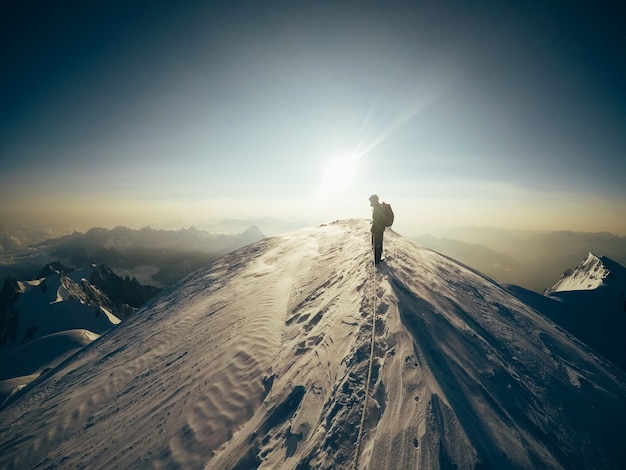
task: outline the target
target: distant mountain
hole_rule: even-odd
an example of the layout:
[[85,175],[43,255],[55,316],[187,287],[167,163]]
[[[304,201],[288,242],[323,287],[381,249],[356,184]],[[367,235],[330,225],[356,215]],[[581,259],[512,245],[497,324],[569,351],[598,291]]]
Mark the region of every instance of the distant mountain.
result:
[[347,220],[264,239],[220,258],[149,301],[145,308],[11,397],[0,410],[0,468],[89,468],[298,469],[527,469],[623,469],[626,465],[626,374],[523,301],[473,269],[388,231],[383,264],[374,268],[367,220]]
[[576,291],[595,290],[601,288],[608,289],[615,293],[619,293],[623,300],[626,301],[626,273],[626,269],[606,256],[597,256],[590,252],[586,259],[582,262],[573,270],[566,270],[559,281],[544,293],[548,295],[561,292]]
[[257,227],[250,227],[241,233],[231,234],[214,234],[193,228],[177,230],[163,230],[148,228],[135,230],[124,227],[117,227],[113,229],[93,228],[85,233],[78,232],[55,239],[50,239],[0,257],[0,276],[10,276],[18,278],[32,277],[39,267],[58,259],[68,266],[79,268],[93,264],[107,264],[117,273],[134,277],[141,283],[157,285],[163,287],[171,285],[190,273],[229,252],[264,238],[264,234]]
[[566,270],[559,281],[545,292],[544,297],[515,286],[506,287],[512,292],[529,304],[534,306],[545,315],[626,371],[626,343],[623,338],[626,331],[626,268],[607,257],[590,254],[574,269]]
[[302,218],[275,218],[263,217],[265,218],[247,219],[227,219],[199,221],[197,227],[212,233],[237,233],[245,231],[248,227],[259,227],[264,234],[269,234],[274,235],[282,233],[311,225]]
[[192,228],[175,231],[159,230],[148,228],[134,230],[124,227],[117,227],[111,230],[99,228],[92,228],[84,234],[76,233],[58,239],[45,242],[41,245],[54,245],[53,253],[78,265],[84,265],[91,262],[113,264],[117,263],[131,265],[143,263],[155,264],[155,257],[163,261],[169,257],[189,253],[218,256],[264,238],[265,236],[254,226],[239,234],[213,234]]
[[423,235],[412,239],[426,246],[467,264],[492,277],[499,282],[515,284],[540,293],[551,286],[567,266],[574,266],[590,252],[601,253],[622,264],[626,264],[626,237],[621,237],[606,233],[573,232],[569,231],[541,232],[526,230],[510,230],[487,228],[466,227],[442,229],[437,236]]
[[472,244],[446,238],[440,239],[428,234],[412,238],[424,246],[470,266],[475,269],[503,283],[513,283],[518,280],[528,269],[517,261],[504,254],[497,252],[479,244]]

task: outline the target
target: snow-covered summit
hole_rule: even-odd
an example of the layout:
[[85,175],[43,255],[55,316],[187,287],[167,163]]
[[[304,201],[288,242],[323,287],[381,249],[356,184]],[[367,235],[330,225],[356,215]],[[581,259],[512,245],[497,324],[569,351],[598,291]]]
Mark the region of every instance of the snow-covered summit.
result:
[[591,290],[596,289],[602,285],[607,283],[616,283],[626,286],[626,278],[623,273],[624,268],[610,259],[604,256],[597,256],[590,252],[586,259],[582,262],[573,270],[566,270],[560,280],[553,286],[545,291],[546,295],[557,292],[574,291]]
[[251,244],[202,269],[151,301],[146,308],[43,377],[0,410],[0,468],[31,468],[36,467],[257,469],[370,468],[625,468],[626,375],[489,279],[456,262],[424,248],[389,230],[385,236],[385,263],[377,270],[373,267],[368,221],[350,220],[292,232]]

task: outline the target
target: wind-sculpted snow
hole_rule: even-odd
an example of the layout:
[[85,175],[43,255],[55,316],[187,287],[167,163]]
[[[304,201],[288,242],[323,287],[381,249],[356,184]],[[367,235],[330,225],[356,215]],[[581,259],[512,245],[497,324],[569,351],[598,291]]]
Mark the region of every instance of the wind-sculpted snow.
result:
[[[252,244],[197,272],[151,301],[141,313],[98,339],[45,376],[0,411],[0,468],[142,468],[273,469],[354,468],[382,469],[449,468],[623,468],[626,461],[626,438],[622,430],[626,415],[626,376],[493,282],[455,262],[423,248],[388,230],[386,236],[386,263],[374,270],[367,221],[353,220],[292,232]],[[369,395],[365,396],[370,359],[372,368]],[[364,407],[366,411],[363,433],[358,433]],[[374,356],[369,355],[374,334]]]
[[[397,297],[400,317],[415,340],[416,364],[429,368],[442,393],[443,402],[451,408],[481,461],[495,468],[610,468],[625,457],[618,445],[625,440],[616,420],[611,427],[606,417],[614,412],[623,417],[625,406],[618,398],[624,396],[624,376],[619,377],[617,397],[606,392],[617,385],[613,382],[616,372],[597,360],[583,347],[573,341],[535,312],[512,298],[498,286],[446,260],[434,260],[428,255],[416,267],[399,261],[388,272]],[[617,460],[605,459],[597,449],[610,446]],[[422,283],[424,275],[434,282],[430,285]],[[477,462],[466,462],[471,468]],[[410,250],[401,258],[408,259]]]

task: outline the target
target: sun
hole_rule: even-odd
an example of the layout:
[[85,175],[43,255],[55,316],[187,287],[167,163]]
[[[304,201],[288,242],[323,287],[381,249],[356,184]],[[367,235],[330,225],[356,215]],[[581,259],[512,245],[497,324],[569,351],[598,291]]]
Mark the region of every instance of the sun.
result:
[[316,192],[319,197],[323,197],[333,195],[339,193],[347,188],[355,178],[357,162],[358,159],[352,156],[341,156],[333,159],[328,162],[325,167],[322,176],[322,180]]

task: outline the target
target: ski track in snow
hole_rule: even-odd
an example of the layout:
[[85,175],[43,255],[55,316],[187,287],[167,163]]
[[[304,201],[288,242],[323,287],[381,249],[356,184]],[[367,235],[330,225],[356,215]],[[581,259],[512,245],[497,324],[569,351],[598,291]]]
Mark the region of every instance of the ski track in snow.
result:
[[[459,264],[387,231],[385,247],[386,263],[374,270],[367,221],[353,220],[292,232],[250,245],[193,274],[151,302],[142,312],[81,350],[0,411],[0,468],[145,468],[270,469],[352,468],[363,405],[367,411],[358,468],[521,468],[619,468],[626,460],[623,422],[626,417],[626,377],[616,369],[493,282]],[[375,341],[369,396],[365,397],[372,333]]]

